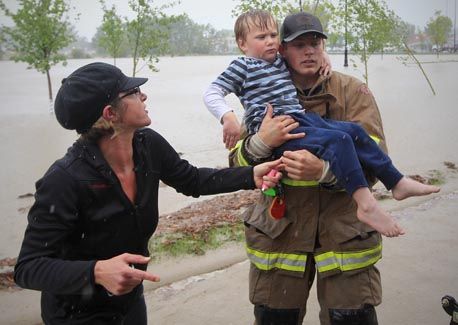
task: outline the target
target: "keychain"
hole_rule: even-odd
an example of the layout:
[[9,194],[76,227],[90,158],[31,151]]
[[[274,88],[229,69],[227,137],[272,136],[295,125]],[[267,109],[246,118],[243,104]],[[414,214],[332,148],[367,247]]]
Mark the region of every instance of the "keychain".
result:
[[[263,194],[269,196],[273,197],[272,203],[269,208],[269,213],[271,217],[278,220],[284,217],[285,212],[286,208],[284,197],[283,189],[281,183],[278,183],[275,187],[271,188],[267,188],[266,184],[263,184],[261,189]],[[271,177],[275,177],[277,170],[273,169],[267,175]]]
[[284,217],[286,208],[285,199],[285,198],[282,185],[280,183],[274,188],[275,196],[269,208],[269,213],[271,217],[277,220],[281,219]]

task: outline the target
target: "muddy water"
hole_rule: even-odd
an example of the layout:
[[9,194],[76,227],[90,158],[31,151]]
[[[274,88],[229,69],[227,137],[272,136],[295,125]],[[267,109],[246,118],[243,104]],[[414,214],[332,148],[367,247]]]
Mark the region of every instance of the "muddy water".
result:
[[[391,156],[399,168],[406,173],[420,173],[441,167],[443,160],[458,163],[458,128],[456,124],[458,117],[458,62],[453,62],[423,65],[438,95],[433,96],[420,71],[413,64],[405,67],[394,56],[374,57],[370,60],[369,73],[369,85],[377,100],[383,119]],[[0,97],[2,101],[0,112],[1,173],[0,204],[1,210],[0,227],[7,230],[0,238],[0,258],[17,254],[26,222],[26,215],[21,209],[31,204],[32,198],[18,199],[18,195],[34,192],[34,183],[46,170],[53,161],[61,157],[67,148],[76,138],[75,132],[63,130],[49,113],[45,76],[33,70],[27,70],[25,64],[2,61],[0,65]],[[160,73],[150,73],[146,68],[136,75],[151,78],[142,90],[149,95],[148,108],[153,121],[151,127],[161,133],[187,159],[196,165],[213,167],[227,165],[227,152],[222,145],[220,125],[206,110],[202,102],[202,93],[208,85],[227,65],[233,57],[219,56],[215,57],[194,57],[162,58],[159,64]],[[193,201],[175,193],[174,189],[162,188],[160,199],[160,213],[171,212]],[[94,60],[71,60],[65,68],[61,66],[51,69],[53,88],[56,93],[61,79],[78,67]],[[352,68],[342,69],[343,56],[331,56],[335,69],[361,78],[362,72]],[[131,64],[129,59],[118,60],[118,65],[126,74],[130,74]],[[235,97],[229,95],[228,102],[241,116],[240,105]],[[435,61],[435,56],[420,57],[425,61]],[[458,60],[458,56],[442,58]]]

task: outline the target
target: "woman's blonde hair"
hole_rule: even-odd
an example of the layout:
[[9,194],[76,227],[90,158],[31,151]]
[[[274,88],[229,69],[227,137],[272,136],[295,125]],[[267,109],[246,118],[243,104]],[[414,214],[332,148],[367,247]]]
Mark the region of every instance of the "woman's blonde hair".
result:
[[[111,121],[107,121],[102,115],[92,126],[87,132],[81,134],[80,139],[85,140],[92,142],[97,142],[101,138],[105,136],[109,136],[113,139],[122,131],[122,127],[116,124]],[[114,100],[110,105],[112,106],[113,110],[119,114],[122,114],[126,108],[126,104],[119,100]]]

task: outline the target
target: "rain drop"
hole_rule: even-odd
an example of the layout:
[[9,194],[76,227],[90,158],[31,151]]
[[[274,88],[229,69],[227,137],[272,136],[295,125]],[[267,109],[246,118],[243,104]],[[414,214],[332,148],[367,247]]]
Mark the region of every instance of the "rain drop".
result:
[[84,239],[85,237],[85,233],[82,233],[81,235],[81,239]]
[[55,211],[55,205],[51,205],[49,211],[49,213],[53,214]]

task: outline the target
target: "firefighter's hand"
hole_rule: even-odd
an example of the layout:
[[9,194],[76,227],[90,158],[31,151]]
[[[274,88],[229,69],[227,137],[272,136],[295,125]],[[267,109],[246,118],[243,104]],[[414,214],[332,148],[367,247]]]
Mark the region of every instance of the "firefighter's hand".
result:
[[223,126],[223,141],[227,149],[232,149],[240,138],[241,127],[236,115],[234,112],[231,111],[224,114],[222,118]]
[[285,115],[281,115],[272,117],[273,109],[271,105],[267,103],[267,111],[265,116],[261,124],[258,134],[263,143],[271,148],[275,148],[290,140],[304,137],[305,133],[290,134],[290,132],[300,125],[292,117]]
[[94,273],[95,283],[103,286],[110,294],[117,295],[122,295],[130,292],[144,280],[148,280],[150,281],[157,282],[161,279],[159,277],[148,272],[136,269],[131,265],[136,264],[147,264],[151,258],[138,255],[125,253],[106,260],[100,260],[95,263]]
[[324,164],[323,160],[320,159],[308,151],[304,149],[300,150],[294,151],[285,151],[281,159],[282,163],[285,165],[284,170],[287,176],[292,179],[297,180],[319,180],[322,176]]
[[[253,168],[254,180],[257,188],[262,188],[263,184],[268,188],[274,187],[278,183],[282,176],[282,173],[278,171],[283,170],[284,166],[281,162],[281,159],[278,159],[274,161],[267,162],[257,165]],[[269,172],[274,169],[278,172],[273,176],[268,176]]]

